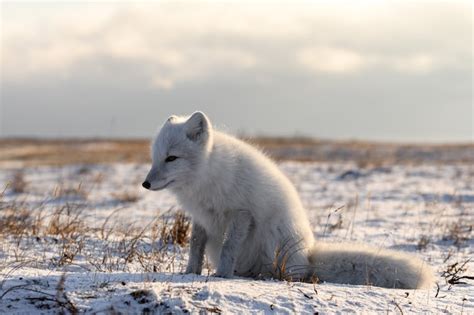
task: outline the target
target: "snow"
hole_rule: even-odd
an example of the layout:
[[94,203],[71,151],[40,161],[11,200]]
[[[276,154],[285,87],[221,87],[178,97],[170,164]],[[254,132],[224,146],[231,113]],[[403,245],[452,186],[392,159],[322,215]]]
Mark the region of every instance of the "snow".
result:
[[[471,165],[458,163],[445,164],[395,165],[360,168],[351,162],[325,163],[282,162],[281,168],[295,184],[307,209],[316,239],[331,241],[352,241],[410,252],[421,257],[435,268],[438,285],[428,290],[403,290],[324,283],[312,284],[273,280],[223,279],[212,277],[213,269],[207,264],[202,276],[183,274],[187,259],[188,245],[183,246],[158,243],[152,236],[154,224],[161,224],[179,208],[174,197],[167,192],[148,192],[139,187],[148,170],[148,164],[119,164],[19,167],[15,165],[4,165],[0,172],[0,187],[5,187],[17,172],[22,172],[26,185],[23,193],[6,188],[0,201],[3,208],[14,203],[26,209],[43,209],[45,216],[62,206],[81,212],[81,218],[89,229],[98,228],[87,235],[76,235],[77,239],[83,241],[82,250],[68,263],[60,264],[63,246],[56,236],[42,234],[38,236],[0,236],[0,313],[55,313],[60,310],[90,313],[139,313],[143,312],[168,313],[309,313],[331,314],[366,313],[420,314],[431,313],[474,313],[474,280],[463,279],[467,284],[449,284],[443,276],[449,265],[464,262],[473,257],[474,243],[472,227],[474,223],[474,170]],[[142,262],[136,256],[128,263],[121,256],[130,244],[123,240],[142,229],[146,235],[134,244]],[[106,220],[105,227],[118,231],[108,238],[98,232]],[[473,261],[467,261],[464,276],[474,274]],[[124,193],[132,196],[131,200],[125,200]],[[103,256],[112,259],[104,264]]]

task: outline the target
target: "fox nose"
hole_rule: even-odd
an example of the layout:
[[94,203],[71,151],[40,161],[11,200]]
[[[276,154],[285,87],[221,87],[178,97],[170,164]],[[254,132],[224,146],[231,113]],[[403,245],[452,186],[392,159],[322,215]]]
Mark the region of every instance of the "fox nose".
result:
[[143,187],[147,189],[150,189],[151,185],[148,181],[144,181],[142,184]]

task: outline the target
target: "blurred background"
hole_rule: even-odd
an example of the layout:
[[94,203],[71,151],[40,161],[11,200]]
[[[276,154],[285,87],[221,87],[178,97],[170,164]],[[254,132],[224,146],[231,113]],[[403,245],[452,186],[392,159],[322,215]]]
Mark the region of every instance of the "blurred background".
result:
[[325,139],[349,139],[403,142],[472,142],[473,133],[472,78],[472,3],[468,1],[332,1],[148,1],[144,2],[80,1],[27,2],[11,1],[1,2],[1,82],[0,137],[71,138],[149,138],[170,114],[188,114],[196,110],[204,110],[219,128],[246,136],[300,136]]

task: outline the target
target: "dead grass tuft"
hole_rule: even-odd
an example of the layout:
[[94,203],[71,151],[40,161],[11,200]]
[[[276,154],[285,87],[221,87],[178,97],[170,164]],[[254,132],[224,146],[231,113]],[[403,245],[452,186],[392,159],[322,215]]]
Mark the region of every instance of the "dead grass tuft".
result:
[[24,173],[21,171],[17,171],[13,176],[12,180],[10,181],[9,186],[11,188],[12,192],[16,194],[20,194],[25,192],[27,187],[27,183],[24,178]]
[[[290,259],[299,251],[303,249],[300,245],[301,241],[295,242],[287,240],[280,244],[275,251],[273,260],[272,265],[272,272],[271,276],[279,280],[284,281],[306,281],[306,275],[301,275],[307,271],[307,266],[292,266],[291,270],[287,268],[287,264]],[[311,277],[311,281],[315,281],[315,277]]]
[[443,238],[443,240],[448,240],[453,241],[453,245],[459,248],[467,241],[471,239],[471,236],[473,231],[473,227],[472,223],[467,222],[463,220],[458,221],[453,223],[447,227],[447,232]]
[[426,249],[426,248],[431,241],[431,239],[430,237],[425,235],[421,235],[420,240],[419,238],[417,246],[418,250],[422,250]]
[[467,266],[465,266],[469,263],[470,259],[468,259],[463,262],[456,262],[452,264],[448,265],[446,271],[443,272],[442,277],[444,277],[447,283],[451,286],[457,284],[466,284],[466,282],[460,280],[474,280],[474,276],[472,275],[463,275],[467,270]]
[[113,196],[117,201],[125,203],[133,203],[138,201],[139,199],[139,194],[135,192],[125,191],[122,192],[113,194]]
[[53,195],[54,197],[60,199],[76,199],[83,200],[83,201],[87,200],[89,193],[83,186],[81,182],[77,185],[72,186],[64,185],[59,186],[54,190]]
[[59,236],[62,238],[73,238],[80,234],[87,233],[87,227],[84,221],[84,210],[83,206],[79,205],[66,203],[66,204],[57,208],[52,214],[48,223],[45,227],[44,232],[47,235]]
[[189,235],[191,223],[189,219],[181,212],[176,212],[173,223],[172,225],[168,224],[168,220],[164,219],[162,226],[161,233],[161,240],[167,244],[180,245],[182,246],[188,243],[189,239]]
[[31,212],[27,209],[21,206],[15,204],[11,204],[1,208],[0,217],[0,233],[4,235],[13,235],[20,236],[24,234],[32,224]]

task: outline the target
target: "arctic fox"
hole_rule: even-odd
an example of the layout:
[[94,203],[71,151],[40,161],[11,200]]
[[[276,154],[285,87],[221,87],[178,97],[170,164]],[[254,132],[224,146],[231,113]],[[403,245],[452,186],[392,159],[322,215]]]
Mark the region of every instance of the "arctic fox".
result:
[[346,243],[320,243],[315,241],[307,216],[296,190],[289,180],[268,157],[248,144],[231,136],[213,129],[207,116],[201,112],[196,112],[189,117],[171,116],[162,127],[152,144],[152,167],[142,185],[147,189],[156,191],[167,188],[173,192],[182,206],[192,217],[192,228],[189,261],[185,273],[201,274],[205,250],[216,270],[216,276],[229,278],[234,275],[257,278],[269,277],[301,281],[323,281],[359,285],[369,284],[382,287],[411,289],[429,287],[433,282],[433,272],[427,264],[413,256],[399,252]]

